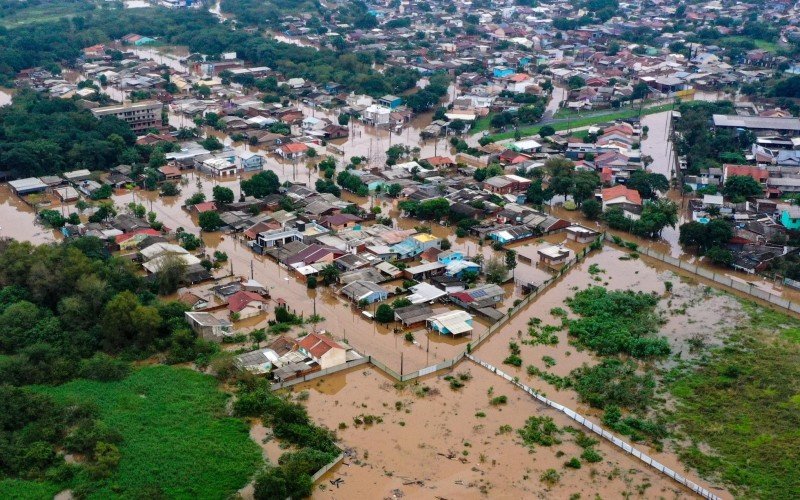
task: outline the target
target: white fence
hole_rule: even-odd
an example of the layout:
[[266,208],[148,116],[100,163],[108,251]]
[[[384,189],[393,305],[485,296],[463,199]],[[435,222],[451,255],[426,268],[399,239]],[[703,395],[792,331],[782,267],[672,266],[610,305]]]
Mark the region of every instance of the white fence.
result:
[[[638,253],[655,259],[687,272],[701,277],[768,303],[795,313],[800,313],[800,304],[792,302],[778,295],[764,290],[753,284],[734,279],[729,276],[717,273],[712,270],[672,257],[643,246],[638,246],[635,251]],[[631,250],[625,246],[621,247],[626,250]]]
[[719,498],[708,490],[700,486],[638,450],[580,414],[560,404],[546,398],[531,388],[521,383],[515,378],[503,372],[492,365],[476,358],[470,354],[466,354],[467,358],[508,381],[542,403],[563,413],[576,422],[582,425],[609,442],[679,483],[685,486],[704,498],[712,500],[719,500]]
[[335,459],[317,471],[312,477],[312,482],[316,483],[315,482],[331,469],[335,466],[341,461],[342,461],[344,457],[344,453],[340,453]]
[[331,374],[343,371],[361,365],[366,364],[370,362],[370,357],[366,356],[365,357],[326,369],[311,373],[301,377],[280,383],[272,384],[271,388],[273,391],[294,386],[306,382]]

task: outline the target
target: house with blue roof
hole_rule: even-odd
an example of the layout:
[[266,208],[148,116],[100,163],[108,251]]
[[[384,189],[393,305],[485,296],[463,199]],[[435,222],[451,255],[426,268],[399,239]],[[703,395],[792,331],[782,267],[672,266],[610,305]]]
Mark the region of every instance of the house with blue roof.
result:
[[513,68],[509,68],[504,66],[498,66],[493,68],[493,76],[496,78],[502,78],[507,77],[512,75],[516,72]]
[[479,264],[466,260],[456,260],[447,264],[445,271],[446,275],[451,277],[462,278],[465,272],[475,273],[479,273],[481,268]]
[[391,246],[390,249],[397,254],[397,258],[401,260],[416,257],[429,248],[435,247],[439,248],[441,244],[441,240],[435,236],[425,233],[420,233],[409,237],[401,242]]
[[447,265],[455,261],[460,261],[464,259],[463,253],[457,250],[449,250],[441,253],[437,256],[437,260],[441,263]]

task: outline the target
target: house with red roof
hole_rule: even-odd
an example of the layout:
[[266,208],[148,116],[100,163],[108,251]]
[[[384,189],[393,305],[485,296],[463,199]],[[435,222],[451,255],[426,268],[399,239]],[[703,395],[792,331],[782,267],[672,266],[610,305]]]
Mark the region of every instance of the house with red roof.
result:
[[346,363],[346,350],[343,346],[321,333],[313,332],[308,335],[296,341],[297,350],[302,354],[310,358],[320,366],[322,370]]
[[722,182],[725,183],[730,176],[747,176],[752,178],[761,184],[766,185],[769,174],[768,169],[755,166],[742,165],[724,164],[723,167],[723,177]]
[[191,209],[195,210],[198,214],[209,211],[216,211],[218,206],[212,201],[208,201],[206,202],[198,203],[189,207]]
[[609,188],[602,189],[601,193],[602,203],[602,207],[604,211],[608,208],[617,207],[621,208],[628,218],[638,219],[642,206],[642,199],[640,193],[634,189],[630,189],[623,185],[617,185]]
[[431,157],[425,158],[422,160],[425,161],[435,168],[451,168],[456,166],[455,161],[448,157],[444,156],[435,156]]
[[238,314],[239,319],[246,319],[260,315],[266,311],[266,299],[255,292],[241,290],[236,292],[228,298],[228,309],[231,315]]
[[309,148],[306,144],[302,143],[288,143],[290,144],[285,144],[279,147],[276,151],[283,159],[295,159],[303,157],[305,155]]

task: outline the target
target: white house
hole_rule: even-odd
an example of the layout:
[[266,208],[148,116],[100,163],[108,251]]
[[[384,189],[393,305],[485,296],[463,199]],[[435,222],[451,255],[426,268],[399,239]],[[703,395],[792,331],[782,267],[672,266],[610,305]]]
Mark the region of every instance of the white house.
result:
[[312,332],[296,342],[297,347],[299,352],[310,358],[314,361],[319,364],[322,370],[346,363],[346,349],[333,340],[328,338],[321,333]]
[[203,161],[201,165],[201,170],[207,173],[213,177],[227,177],[236,175],[238,168],[235,164],[224,158],[211,158]]
[[364,122],[375,126],[388,124],[390,121],[391,109],[387,107],[375,104],[373,104],[364,109],[361,115],[362,119]]

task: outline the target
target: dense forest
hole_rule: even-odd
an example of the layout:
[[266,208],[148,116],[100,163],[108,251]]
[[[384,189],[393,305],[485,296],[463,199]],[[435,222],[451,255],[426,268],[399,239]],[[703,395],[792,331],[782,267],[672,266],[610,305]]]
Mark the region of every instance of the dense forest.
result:
[[139,156],[133,148],[136,138],[127,123],[114,117],[104,117],[98,120],[87,110],[80,109],[73,101],[60,99],[49,99],[32,92],[21,92],[16,96],[12,105],[0,108],[0,171],[10,171],[15,177],[37,176],[84,168],[91,170],[105,170],[118,164],[133,153],[135,158]]

